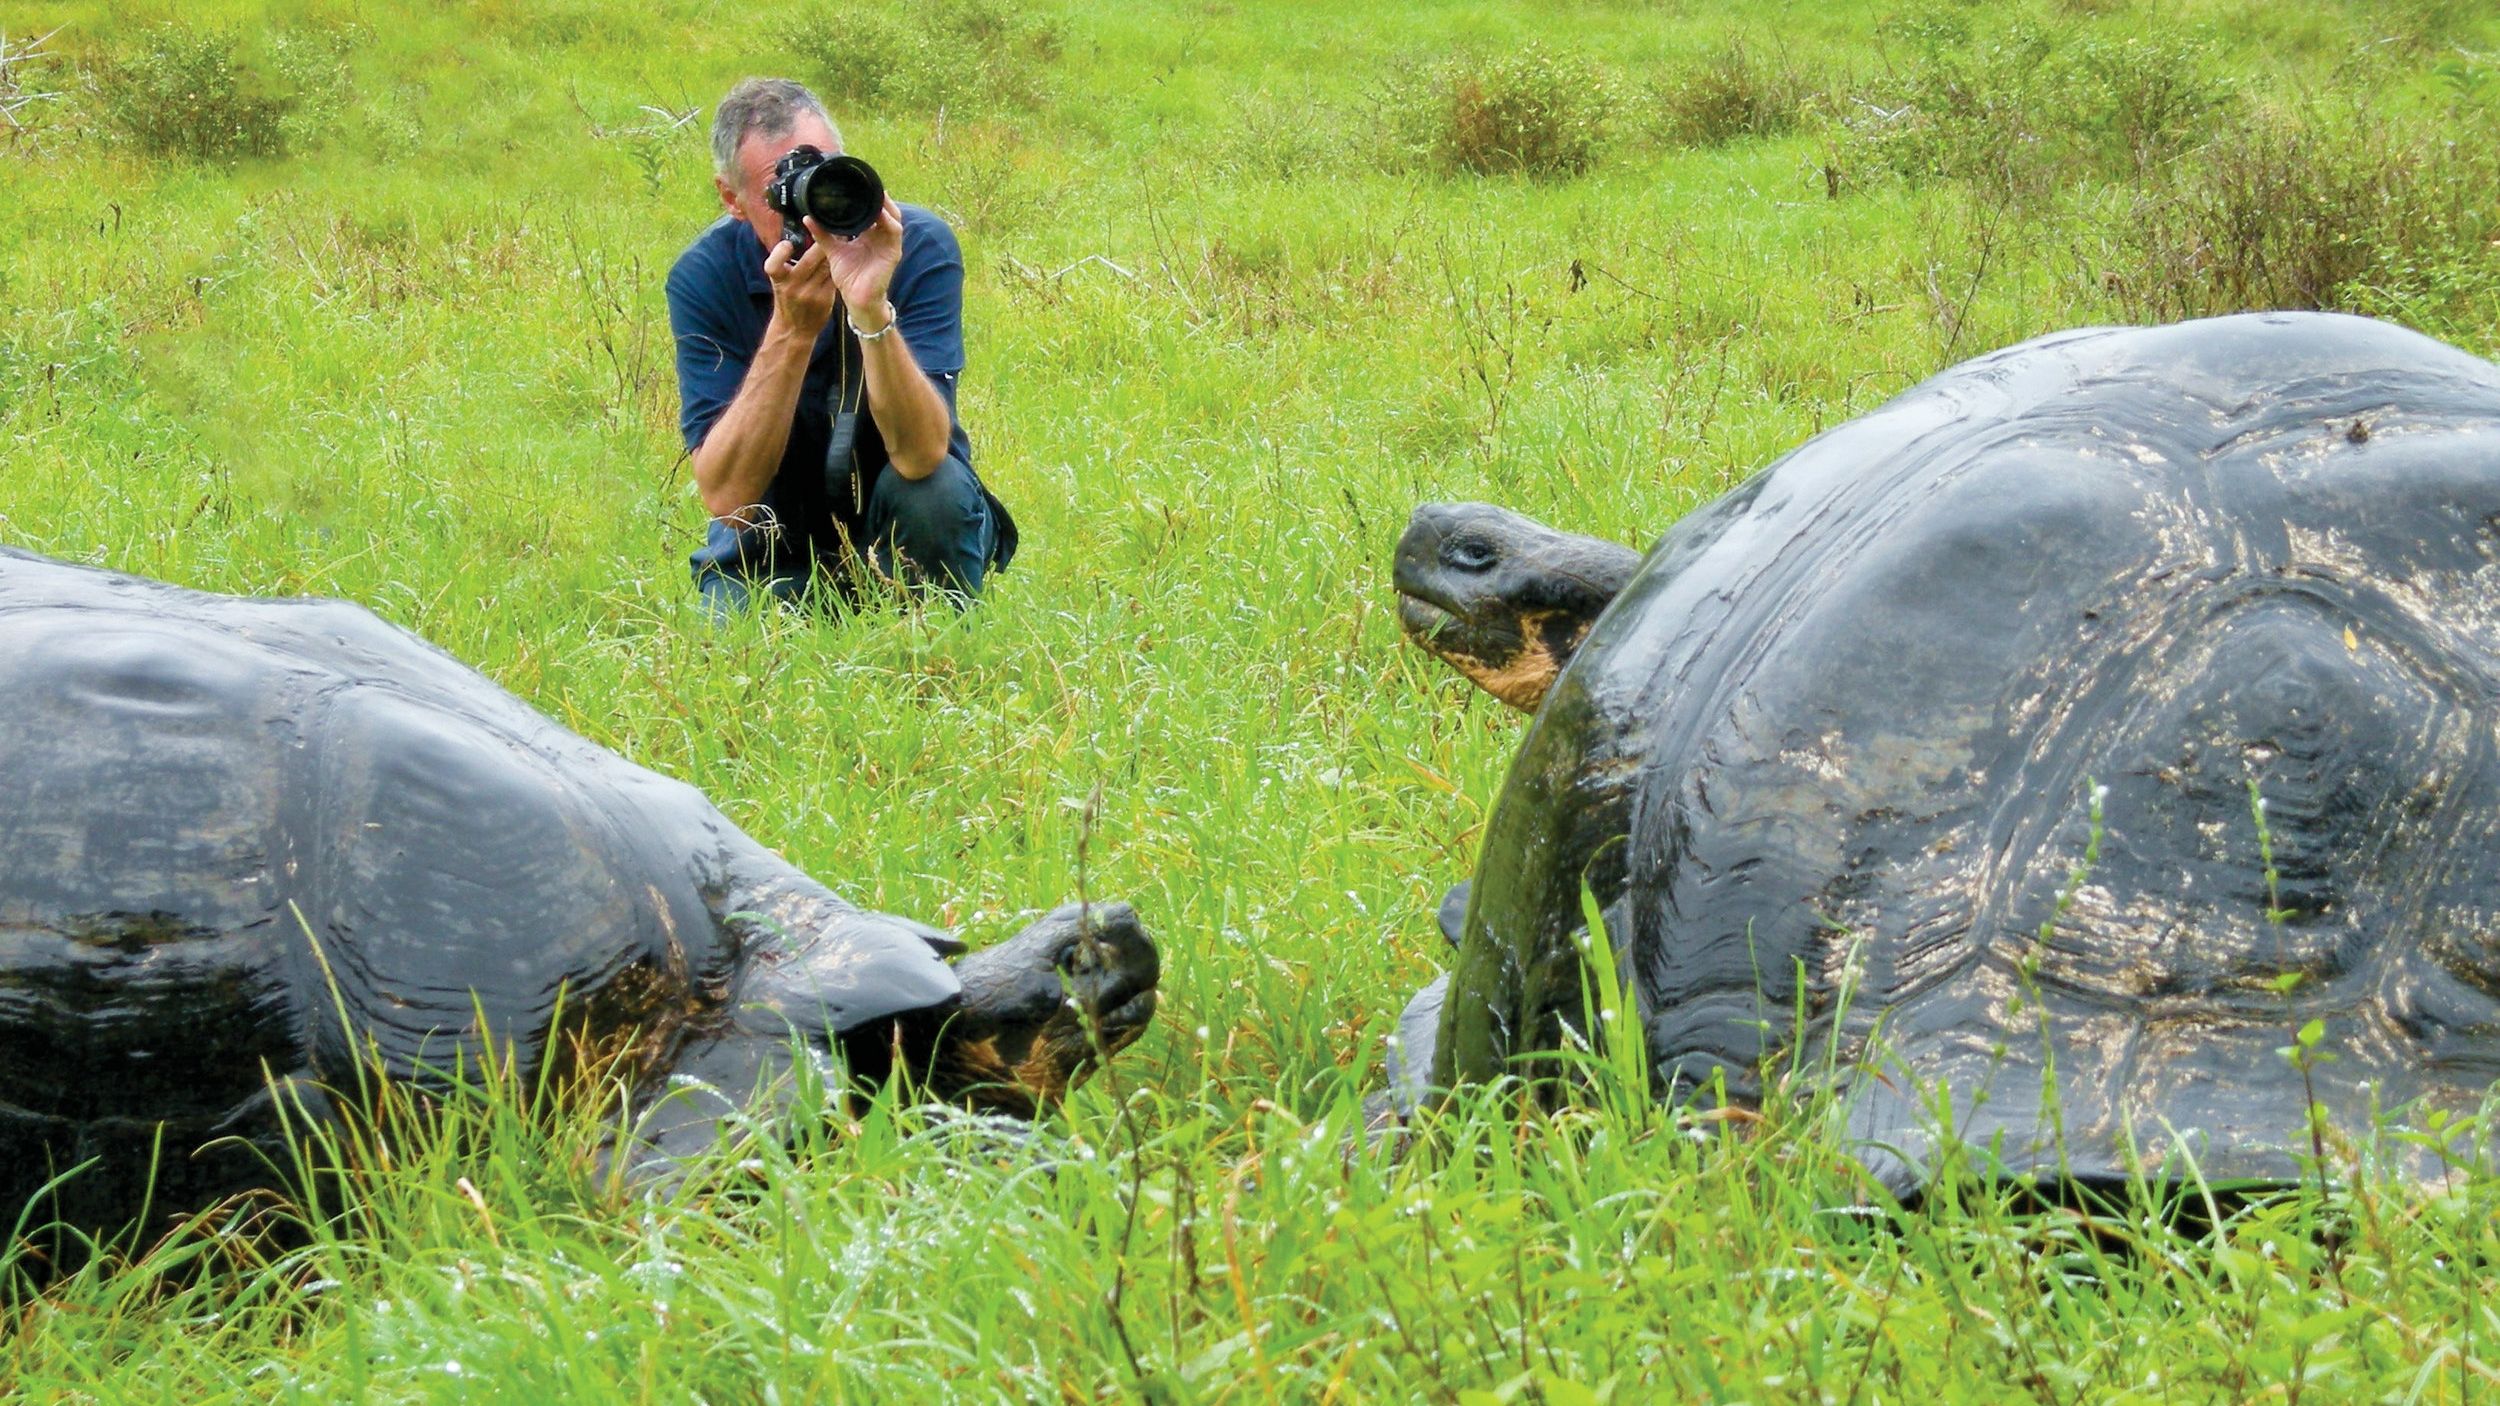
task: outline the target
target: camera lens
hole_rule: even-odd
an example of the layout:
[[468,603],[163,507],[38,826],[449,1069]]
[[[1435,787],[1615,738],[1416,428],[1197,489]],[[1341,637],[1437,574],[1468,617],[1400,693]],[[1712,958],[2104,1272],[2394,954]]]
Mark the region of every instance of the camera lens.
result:
[[868,163],[854,156],[836,155],[825,159],[797,179],[796,203],[828,235],[844,238],[855,237],[875,224],[884,206],[885,190],[877,173]]

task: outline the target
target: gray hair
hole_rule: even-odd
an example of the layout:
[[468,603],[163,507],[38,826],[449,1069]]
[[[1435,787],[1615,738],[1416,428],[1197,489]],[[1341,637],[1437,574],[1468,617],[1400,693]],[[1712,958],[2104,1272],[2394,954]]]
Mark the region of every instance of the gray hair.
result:
[[726,178],[735,178],[737,153],[748,135],[759,133],[769,138],[788,136],[801,116],[814,115],[833,129],[836,149],[841,145],[840,133],[822,104],[804,85],[788,79],[748,78],[735,85],[717,106],[711,130],[711,141],[717,173]]

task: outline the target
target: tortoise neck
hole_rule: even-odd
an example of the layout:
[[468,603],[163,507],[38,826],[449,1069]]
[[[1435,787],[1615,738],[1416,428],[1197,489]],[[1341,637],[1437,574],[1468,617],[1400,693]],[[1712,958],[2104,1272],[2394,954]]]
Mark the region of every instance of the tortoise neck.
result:
[[775,853],[741,834],[727,847],[722,859],[716,917],[725,931],[747,952],[772,952],[804,947],[813,936],[858,911],[826,887]]
[[774,854],[750,843],[725,863],[720,923],[742,952],[741,1021],[772,1025],[775,1017],[802,1031],[841,1033],[900,1013],[932,1007],[955,998],[959,984],[940,956],[961,953],[962,945],[940,930],[894,915],[862,910]]
[[806,948],[814,938],[857,914],[857,910],[819,883],[793,870],[785,874],[761,876],[749,883],[732,886],[722,921],[745,951],[785,953]]
[[731,862],[718,919],[741,954],[741,974],[729,1019],[739,1033],[770,1043],[786,1044],[794,1032],[812,1044],[825,1045],[829,1035],[825,1013],[817,1008],[815,964],[819,951],[829,943],[838,947],[842,926],[858,917],[858,910],[824,885],[757,845]]

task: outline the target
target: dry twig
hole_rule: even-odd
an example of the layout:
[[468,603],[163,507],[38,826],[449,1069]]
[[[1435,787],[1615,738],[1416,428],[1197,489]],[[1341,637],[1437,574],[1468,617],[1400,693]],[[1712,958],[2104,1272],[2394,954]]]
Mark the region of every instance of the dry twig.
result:
[[11,142],[29,138],[36,131],[28,115],[37,104],[60,99],[61,93],[29,86],[32,68],[53,56],[44,52],[44,46],[60,31],[56,28],[30,40],[12,40],[4,31],[0,31],[0,121],[5,121]]

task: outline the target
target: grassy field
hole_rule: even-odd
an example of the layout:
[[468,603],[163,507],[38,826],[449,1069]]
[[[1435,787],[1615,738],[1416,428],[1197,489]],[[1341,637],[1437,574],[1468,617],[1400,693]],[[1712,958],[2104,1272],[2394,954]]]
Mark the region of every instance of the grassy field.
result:
[[[2002,5],[1605,3],[1360,5],[1244,0],[1055,7],[1038,0],[728,6],[696,0],[17,4],[0,17],[0,138],[0,542],[219,591],[341,595],[425,635],[596,741],[702,787],[745,828],[858,901],[995,939],[1084,888],[1132,900],[1165,945],[1165,1006],[1153,1032],[1017,1152],[879,1102],[815,1126],[738,1188],[658,1207],[610,1197],[588,1171],[593,1121],[531,1129],[489,1101],[484,1152],[421,1143],[373,1160],[362,1201],[284,1252],[219,1218],[8,1308],[0,1383],[30,1399],[1898,1401],[2470,1401],[2500,1396],[2492,1180],[2432,1200],[2367,1183],[2258,1205],[2206,1234],[2141,1217],[2022,1214],[1968,1189],[1898,1219],[1834,1213],[1861,1185],[1810,1100],[1775,1104],[1750,1137],[1702,1138],[1601,1078],[1584,1106],[1526,1115],[1497,1094],[1462,1097],[1412,1158],[1342,1152],[1397,1010],[1441,960],[1431,905],[1465,873],[1521,723],[1398,641],[1384,568],[1414,502],[1479,498],[1636,544],[1806,437],[1969,355],[2055,328],[2269,306],[2329,306],[2393,317],[2488,356],[2500,349],[2500,19],[2475,0],[2024,0]],[[703,624],[683,566],[702,525],[678,447],[661,276],[715,210],[702,127],[719,92],[754,71],[813,80],[895,191],[955,219],[969,267],[964,413],[984,476],[1024,523],[1025,553],[977,611]]]

